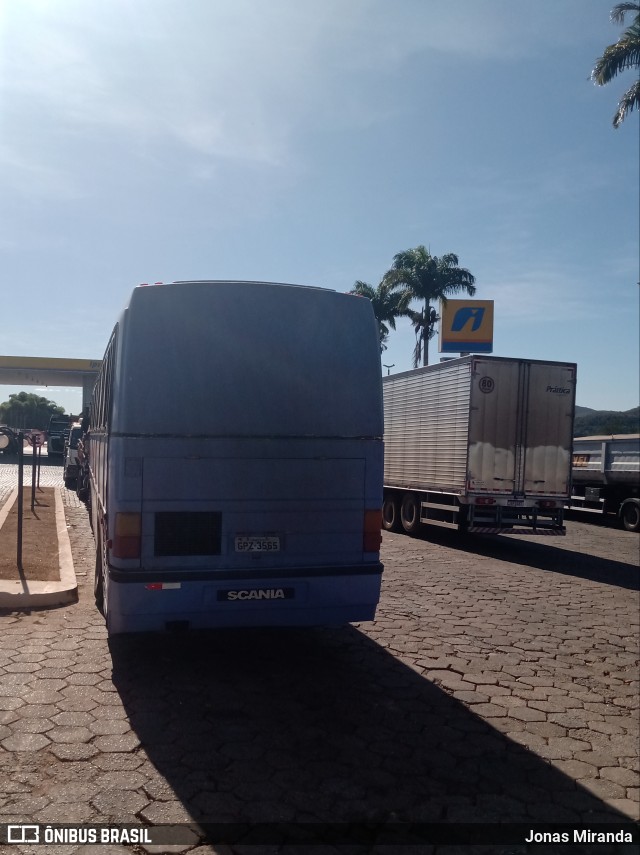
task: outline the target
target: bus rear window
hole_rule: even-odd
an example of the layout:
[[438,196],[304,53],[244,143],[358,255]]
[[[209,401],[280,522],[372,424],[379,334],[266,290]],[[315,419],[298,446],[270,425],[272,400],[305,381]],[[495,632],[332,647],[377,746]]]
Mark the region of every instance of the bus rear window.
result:
[[221,550],[221,514],[217,512],[157,512],[155,516],[154,552],[157,557],[211,555],[219,555]]

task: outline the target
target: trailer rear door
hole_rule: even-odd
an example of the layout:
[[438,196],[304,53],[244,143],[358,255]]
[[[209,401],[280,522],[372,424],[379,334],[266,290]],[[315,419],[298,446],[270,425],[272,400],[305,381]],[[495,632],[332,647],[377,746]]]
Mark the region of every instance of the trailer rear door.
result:
[[480,357],[473,360],[472,377],[472,401],[469,436],[469,487],[470,491],[509,494],[522,498],[568,497],[570,489],[570,475],[576,372],[573,364],[485,358]]
[[523,441],[523,481],[525,494],[529,496],[555,496],[565,498],[570,496],[570,482],[573,424],[575,404],[576,371],[574,365],[533,362],[525,364],[528,370],[524,378],[526,399],[525,419]]
[[468,485],[471,492],[510,494],[516,491],[518,452],[518,436],[520,428],[519,407],[513,404],[519,399],[520,377],[520,363],[513,360],[484,359],[479,358],[472,360],[472,386],[469,431],[469,452]]

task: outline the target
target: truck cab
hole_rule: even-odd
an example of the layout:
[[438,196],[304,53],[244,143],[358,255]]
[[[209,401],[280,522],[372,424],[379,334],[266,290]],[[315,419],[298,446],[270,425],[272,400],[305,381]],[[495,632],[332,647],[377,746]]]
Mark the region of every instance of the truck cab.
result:
[[64,464],[63,475],[65,486],[69,488],[75,487],[77,479],[79,467],[78,454],[78,444],[82,434],[82,428],[80,423],[74,423],[70,427],[66,435],[64,446]]

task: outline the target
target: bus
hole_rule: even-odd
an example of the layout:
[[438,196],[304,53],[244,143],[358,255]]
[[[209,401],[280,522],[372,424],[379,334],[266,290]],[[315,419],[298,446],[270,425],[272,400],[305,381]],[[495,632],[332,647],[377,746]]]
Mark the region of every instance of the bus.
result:
[[265,282],[192,281],[136,287],[111,336],[93,393],[87,438],[91,518],[96,548],[94,595],[110,634],[225,627],[339,625],[373,619],[380,594],[382,567],[380,559],[383,462],[383,422],[379,336],[370,300],[321,288]]

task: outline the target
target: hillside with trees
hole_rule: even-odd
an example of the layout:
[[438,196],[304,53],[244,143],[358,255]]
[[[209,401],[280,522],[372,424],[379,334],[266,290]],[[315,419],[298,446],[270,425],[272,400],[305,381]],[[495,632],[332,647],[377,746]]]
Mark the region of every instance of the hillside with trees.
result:
[[574,427],[574,436],[578,437],[583,436],[620,434],[635,434],[640,433],[640,407],[636,407],[626,411],[617,411],[595,410],[589,408],[577,406]]

